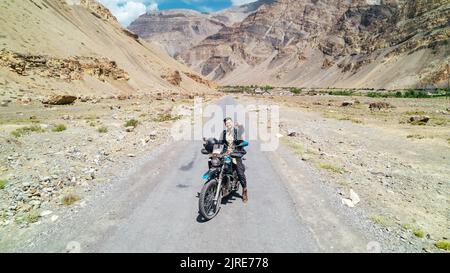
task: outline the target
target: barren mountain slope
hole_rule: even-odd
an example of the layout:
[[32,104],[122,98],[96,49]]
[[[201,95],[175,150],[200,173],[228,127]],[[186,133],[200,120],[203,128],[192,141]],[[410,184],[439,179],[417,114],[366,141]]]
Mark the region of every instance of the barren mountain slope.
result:
[[146,94],[161,92],[206,92],[211,89],[204,84],[198,83],[203,79],[192,74],[189,69],[175,61],[166,54],[146,43],[130,32],[121,28],[112,14],[105,8],[92,0],[25,0],[21,1],[1,1],[0,6],[0,79],[2,86],[2,95],[6,96],[18,90],[33,95],[43,95],[69,93],[77,96],[94,95]]
[[450,3],[446,1],[382,1],[381,5],[369,4],[365,1],[295,0],[279,0],[271,4],[262,6],[241,23],[221,30],[190,50],[180,54],[186,63],[202,74],[223,84],[266,84],[314,87],[343,87],[404,88],[428,85],[445,85],[450,71],[449,61],[450,51],[449,41],[450,35]]
[[172,56],[184,51],[197,44],[207,37],[219,31],[224,26],[222,22],[209,17],[209,15],[191,10],[177,10],[159,11],[143,14],[130,25],[128,29],[137,34],[143,39],[159,44],[163,48]]
[[235,6],[218,12],[210,13],[202,13],[197,11],[185,9],[178,9],[157,11],[144,14],[131,23],[128,29],[137,34],[144,40],[157,44],[165,50],[172,56],[176,56],[180,53],[185,51],[198,44],[207,37],[217,33],[225,26],[231,26],[242,21],[250,14],[254,12],[260,7],[265,4],[271,3],[275,0],[262,0],[240,6]]

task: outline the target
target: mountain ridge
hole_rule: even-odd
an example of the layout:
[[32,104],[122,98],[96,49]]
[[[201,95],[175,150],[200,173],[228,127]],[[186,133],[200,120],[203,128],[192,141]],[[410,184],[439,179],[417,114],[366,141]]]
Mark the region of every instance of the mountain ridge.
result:
[[223,85],[250,85],[248,84],[304,87],[375,88],[397,89],[428,86],[445,86],[449,74],[450,4],[446,1],[369,1],[291,0],[277,0],[262,5],[240,22],[226,25],[219,30],[181,50],[173,55],[202,75]]

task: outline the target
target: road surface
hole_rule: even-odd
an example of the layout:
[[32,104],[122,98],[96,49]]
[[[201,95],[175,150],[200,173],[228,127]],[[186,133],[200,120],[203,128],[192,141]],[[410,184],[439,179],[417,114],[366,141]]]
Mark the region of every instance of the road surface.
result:
[[[354,251],[353,245],[367,243],[358,235],[353,236],[354,230],[329,231],[337,226],[326,226],[335,213],[325,212],[321,213],[321,204],[305,204],[303,212],[299,213],[301,200],[306,200],[317,194],[305,188],[305,196],[297,201],[293,199],[282,172],[272,161],[273,154],[260,151],[258,142],[251,142],[245,162],[249,191],[249,202],[245,205],[239,196],[235,196],[223,205],[217,217],[207,222],[203,222],[198,212],[198,194],[204,183],[201,178],[207,167],[207,156],[201,154],[202,143],[197,141],[180,141],[158,151],[144,163],[131,171],[129,176],[120,181],[103,197],[88,203],[86,207],[80,210],[75,218],[33,243],[27,251],[63,252],[69,249],[84,252],[309,252],[332,251]],[[335,249],[328,248],[326,241],[334,237],[343,242],[335,242]],[[234,103],[233,98],[227,97],[217,103],[221,106]],[[343,237],[338,239],[339,231]],[[319,198],[318,203],[324,202]]]

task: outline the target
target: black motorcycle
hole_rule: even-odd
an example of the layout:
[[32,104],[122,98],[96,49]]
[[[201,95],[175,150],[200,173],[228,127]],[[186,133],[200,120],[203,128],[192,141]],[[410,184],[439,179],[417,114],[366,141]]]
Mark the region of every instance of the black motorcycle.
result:
[[233,158],[242,158],[246,153],[243,148],[248,146],[248,142],[245,141],[236,148],[241,148],[239,152],[228,154],[224,151],[223,145],[219,145],[217,139],[208,139],[205,142],[202,154],[209,155],[209,159],[208,163],[209,167],[209,171],[203,175],[203,179],[206,181],[199,195],[199,213],[208,221],[215,217],[218,213],[221,206],[222,198],[226,197],[233,193],[239,191],[240,184],[237,173],[233,165]]

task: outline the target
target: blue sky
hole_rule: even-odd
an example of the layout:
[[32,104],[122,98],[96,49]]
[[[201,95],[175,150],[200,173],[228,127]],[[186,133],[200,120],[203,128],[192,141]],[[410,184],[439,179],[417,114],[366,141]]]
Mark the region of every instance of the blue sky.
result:
[[140,15],[148,11],[161,10],[167,9],[182,8],[192,9],[204,12],[212,12],[227,8],[233,5],[240,5],[257,1],[255,0],[97,0],[109,8],[123,26],[127,26]]

